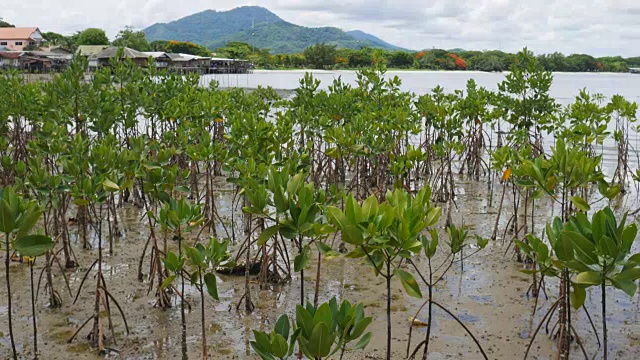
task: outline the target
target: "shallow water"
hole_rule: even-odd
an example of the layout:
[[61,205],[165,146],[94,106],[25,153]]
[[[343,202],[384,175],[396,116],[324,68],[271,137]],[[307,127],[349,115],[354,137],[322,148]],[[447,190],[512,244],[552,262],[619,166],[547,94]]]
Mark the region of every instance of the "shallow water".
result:
[[[491,359],[512,359],[521,357],[537,324],[554,299],[556,285],[550,280],[547,285],[550,301],[541,296],[537,314],[532,316],[534,300],[526,297],[531,278],[519,272],[520,267],[502,239],[502,229],[499,238],[477,255],[465,261],[463,270],[456,266],[438,286],[435,298],[461,319],[474,333]],[[180,357],[180,307],[163,311],[153,307],[153,293],[147,295],[148,281],[137,281],[137,263],[149,231],[137,221],[142,213],[131,205],[119,210],[125,236],[115,241],[114,255],[105,257],[105,276],[109,289],[124,308],[132,334],[126,337],[122,320],[114,313],[119,354],[113,353],[107,358],[146,359],[170,359]],[[299,296],[299,279],[294,278],[290,284],[260,291],[258,284],[253,285],[253,299],[258,309],[249,316],[235,310],[237,302],[244,291],[244,277],[220,276],[220,303],[206,298],[206,323],[209,351],[213,359],[244,359],[253,358],[248,341],[252,338],[251,329],[269,330],[282,312],[292,315]],[[386,339],[384,279],[374,277],[370,268],[348,259],[337,258],[323,261],[320,301],[328,300],[333,295],[365,304],[367,314],[374,318],[369,330],[375,333],[370,345],[363,351],[348,354],[347,359],[383,358]],[[47,296],[41,292],[38,304],[39,344],[42,359],[101,359],[87,344],[88,327],[70,344],[66,342],[78,326],[91,315],[95,280],[89,277],[77,303],[73,305],[56,268],[56,286],[62,295],[64,304],[60,310],[46,309]],[[611,356],[617,359],[635,359],[640,357],[639,329],[640,321],[640,301],[638,296],[630,299],[620,291],[610,290],[608,317]],[[490,237],[496,213],[497,199],[493,198],[493,206],[488,207],[488,192],[486,184],[458,179],[458,203],[465,207],[454,211],[454,223],[464,222],[472,234]],[[482,358],[469,337],[445,312],[435,310],[429,357],[435,359]],[[31,349],[30,309],[27,265],[12,263],[12,278],[16,337],[20,348]],[[398,282],[393,282],[393,359],[405,357],[410,319],[421,305],[421,300],[407,297]],[[201,358],[199,297],[194,288],[187,288],[187,298],[194,308],[187,316],[190,358]],[[87,267],[95,258],[96,250],[82,250],[78,244],[73,244],[82,268],[68,273],[74,293]],[[532,359],[552,359],[555,353],[555,342],[547,337],[543,331],[538,337],[532,349]],[[574,320],[590,354],[595,353],[597,345],[583,313],[576,313]],[[536,211],[536,230],[559,209],[541,200]],[[9,356],[6,311],[0,311],[1,331],[5,334],[0,343],[0,359]],[[595,289],[589,292],[587,303],[595,323],[599,324],[599,291]],[[307,296],[312,300],[315,271],[306,271]],[[426,328],[414,328],[412,345],[419,343],[426,333]],[[637,207],[639,203],[636,194],[627,197],[626,207]],[[229,192],[220,192],[219,204],[231,202]],[[228,220],[230,207],[221,207],[223,219]],[[573,346],[574,358],[581,358],[579,347]],[[0,301],[5,301],[5,289],[3,285],[0,289]],[[424,259],[418,259],[419,267],[427,266]],[[505,214],[512,209],[507,199]],[[502,216],[501,229],[507,224]],[[143,271],[148,274],[148,260]],[[418,319],[427,320],[423,312]],[[170,246],[175,248],[177,243],[170,241]],[[309,269],[316,269],[313,261]]]

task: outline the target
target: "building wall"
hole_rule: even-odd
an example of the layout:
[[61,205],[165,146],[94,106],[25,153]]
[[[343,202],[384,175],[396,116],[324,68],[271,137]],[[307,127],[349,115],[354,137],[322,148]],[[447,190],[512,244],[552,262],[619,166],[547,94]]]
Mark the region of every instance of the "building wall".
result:
[[22,51],[26,47],[31,44],[38,45],[42,43],[43,39],[42,34],[38,31],[34,31],[29,38],[25,39],[13,39],[9,40],[5,39],[0,39],[0,46],[6,46],[8,49],[16,51]]

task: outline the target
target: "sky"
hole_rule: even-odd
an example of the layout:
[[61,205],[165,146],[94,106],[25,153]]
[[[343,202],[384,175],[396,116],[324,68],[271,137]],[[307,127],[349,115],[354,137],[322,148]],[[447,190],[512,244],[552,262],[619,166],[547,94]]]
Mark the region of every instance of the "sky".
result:
[[346,30],[363,30],[397,46],[416,50],[433,48],[479,50],[497,49],[512,52],[528,47],[536,53],[562,52],[566,54],[587,53],[596,56],[622,55],[626,57],[640,55],[640,0],[378,0],[272,0],[260,1],[210,0],[28,0],[18,1],[8,0],[0,8],[0,17],[18,26],[38,26],[41,30],[70,34],[88,27],[104,28],[111,39],[126,25],[139,30],[158,22],[168,22],[206,9],[225,10],[244,5],[253,5],[266,7],[284,20],[303,26],[333,26]]

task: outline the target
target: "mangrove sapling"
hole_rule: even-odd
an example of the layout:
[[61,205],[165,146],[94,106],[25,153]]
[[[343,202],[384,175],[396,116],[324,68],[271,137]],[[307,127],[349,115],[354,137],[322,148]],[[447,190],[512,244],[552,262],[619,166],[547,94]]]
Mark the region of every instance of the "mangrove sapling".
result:
[[553,121],[559,108],[554,99],[550,96],[549,92],[553,79],[552,73],[544,69],[530,50],[525,48],[516,55],[509,73],[505,76],[505,80],[498,84],[498,95],[493,99],[496,107],[500,108],[504,113],[504,118],[509,124],[511,128],[507,138],[508,145],[517,148],[521,146],[531,146],[534,151],[534,155],[539,155],[544,153],[542,141],[542,133]]
[[[277,321],[273,330],[269,334],[254,329],[254,340],[250,342],[253,349],[263,360],[288,359],[292,356],[297,342],[302,353],[310,359],[319,360],[331,358],[339,353],[339,359],[342,359],[345,353],[365,348],[371,339],[372,332],[364,333],[373,318],[364,316],[364,304],[351,304],[348,300],[344,300],[340,305],[334,296],[329,302],[315,307],[308,303],[304,308],[301,304],[296,305],[296,312],[295,321],[291,321],[287,315],[283,314]],[[358,341],[353,345],[349,344]]]
[[19,238],[15,243],[15,249],[21,254],[19,255],[28,257],[30,274],[31,296],[32,317],[32,321],[34,341],[34,359],[38,359],[37,325],[36,320],[36,311],[35,306],[36,306],[33,269],[35,263],[36,257],[48,253],[53,248],[54,243],[50,237],[42,235],[30,235]]
[[558,129],[559,135],[565,138],[567,142],[579,147],[591,157],[596,156],[596,145],[602,145],[609,134],[607,130],[611,118],[607,106],[601,106],[605,97],[601,94],[590,94],[583,88],[573,102],[566,108],[563,115],[565,116],[567,125]]
[[[321,209],[327,202],[327,195],[324,190],[315,188],[314,183],[305,183],[305,173],[298,173],[289,178],[288,170],[278,171],[271,169],[268,179],[268,188],[272,194],[273,204],[276,211],[274,225],[264,230],[258,239],[258,244],[263,245],[272,237],[278,233],[285,238],[293,241],[298,250],[298,254],[294,257],[294,271],[300,273],[300,300],[301,304],[305,302],[304,273],[310,262],[311,246],[315,244],[318,250],[318,262],[316,270],[316,276],[314,296],[314,307],[318,302],[322,256],[334,254],[328,246],[322,242],[336,231],[333,227],[323,222]],[[277,247],[277,242],[272,245]]]
[[203,359],[207,360],[206,323],[205,319],[204,290],[205,286],[208,293],[215,301],[219,300],[217,288],[217,281],[215,272],[210,272],[210,269],[214,269],[222,264],[230,257],[227,251],[228,241],[221,242],[217,239],[211,238],[207,245],[198,244],[194,247],[186,247],[185,250],[191,271],[190,282],[199,290],[201,303],[201,326],[203,346]]
[[482,173],[490,171],[484,159],[486,144],[486,137],[491,140],[484,127],[493,122],[496,114],[487,107],[487,103],[491,102],[492,93],[482,87],[478,87],[473,79],[469,79],[466,85],[466,90],[464,94],[460,94],[456,106],[460,116],[464,121],[464,127],[468,132],[464,141],[464,148],[463,161],[460,171],[462,173],[466,167],[467,175],[479,181]]
[[111,302],[116,306],[123,320],[127,334],[129,333],[128,324],[124,313],[121,307],[113,295],[108,291],[106,281],[103,274],[103,223],[106,216],[108,231],[108,236],[112,236],[111,227],[111,222],[108,215],[108,209],[105,215],[105,205],[108,201],[110,192],[115,192],[119,191],[118,185],[106,178],[104,174],[95,173],[91,178],[85,178],[84,182],[79,185],[88,194],[92,194],[87,200],[86,204],[96,222],[97,223],[93,224],[97,242],[98,253],[98,257],[87,270],[78,288],[78,291],[74,300],[74,304],[77,302],[87,277],[94,267],[96,267],[96,275],[95,300],[93,310],[93,315],[84,322],[76,331],[68,341],[70,343],[84,327],[89,321],[93,319],[93,324],[92,329],[88,336],[92,346],[96,348],[101,355],[103,353],[110,348],[104,347],[104,340],[107,338],[103,332],[103,323],[101,319],[101,304],[105,305],[104,306],[108,321],[108,326],[111,333],[111,340],[115,346],[117,343],[111,313]]
[[[431,333],[433,316],[433,304],[444,311],[460,324],[463,329],[468,333],[475,343],[485,359],[489,359],[488,358],[479,342],[463,322],[448,309],[434,299],[434,290],[438,283],[444,279],[447,273],[453,265],[458,263],[462,266],[465,259],[474,255],[486,247],[488,240],[477,236],[477,248],[469,254],[464,255],[463,250],[471,245],[467,242],[468,234],[462,225],[460,228],[454,225],[447,226],[447,244],[450,251],[441,264],[435,267],[432,262],[438,249],[439,241],[439,235],[435,229],[430,230],[431,241],[427,236],[422,235],[422,245],[428,264],[426,278],[422,272],[410,258],[408,261],[428,288],[428,296],[426,301],[422,304],[412,320],[409,330],[409,337],[407,345],[407,358],[414,359],[419,350],[424,346],[423,359],[426,359],[428,355]],[[413,327],[422,309],[428,305],[428,313],[427,332],[425,336],[425,340],[419,343],[414,350],[410,353]]]
[[372,266],[376,275],[381,275],[386,281],[387,350],[386,358],[391,360],[391,279],[397,275],[407,294],[411,296],[421,298],[420,289],[412,274],[400,269],[403,262],[410,260],[413,255],[420,251],[421,245],[419,238],[420,234],[423,230],[436,224],[441,214],[441,209],[432,207],[430,203],[431,192],[428,186],[422,189],[413,197],[405,191],[397,189],[393,192],[387,192],[385,203],[379,203],[375,196],[370,196],[360,205],[352,195],[347,198],[344,212],[336,207],[330,206],[326,208],[327,216],[331,223],[342,232],[342,240],[346,243],[356,247],[346,256],[352,258],[364,258],[365,262]]
[[561,236],[571,243],[573,259],[563,262],[571,271],[577,274],[572,281],[577,285],[574,286],[573,307],[578,308],[582,306],[586,298],[585,288],[596,286],[600,287],[601,295],[603,350],[603,359],[608,359],[608,341],[606,313],[607,309],[607,286],[611,286],[624,291],[629,297],[633,297],[637,290],[636,280],[640,278],[640,253],[631,255],[632,246],[635,241],[638,229],[636,223],[626,224],[626,213],[619,222],[610,208],[606,208],[595,213],[590,220],[583,212],[571,217]]
[[[575,146],[571,148],[562,138],[558,138],[549,158],[541,156],[533,161],[526,161],[523,165],[523,173],[531,179],[529,183],[534,184],[541,190],[548,194],[550,199],[560,204],[562,211],[560,224],[568,221],[574,207],[584,212],[589,211],[590,207],[587,199],[579,196],[570,196],[578,189],[584,188],[591,183],[597,183],[599,192],[606,198],[613,199],[619,192],[619,187],[608,185],[598,168],[601,160],[601,156],[591,157],[580,147]],[[571,316],[570,305],[572,301],[570,275],[568,267],[561,267],[560,272],[559,300],[557,306],[551,308],[548,315],[550,320],[555,311],[559,311],[559,319],[553,327],[553,336],[557,338],[559,353],[563,356],[568,356],[570,351],[570,342],[573,337],[572,332],[578,337],[571,325]],[[566,254],[557,254],[561,260]],[[547,230],[547,236],[551,238],[550,232]],[[560,244],[567,244],[563,240]],[[554,333],[557,327],[558,332]],[[524,247],[520,244],[520,249]]]
[[617,166],[613,180],[620,188],[621,192],[626,192],[627,175],[630,170],[628,162],[629,148],[629,126],[637,121],[636,115],[638,108],[638,104],[634,102],[630,102],[619,95],[614,95],[607,106],[607,110],[615,120],[616,128],[614,134],[614,138],[617,145]]
[[14,191],[12,187],[0,188],[0,231],[4,236],[5,258],[5,277],[7,292],[7,304],[9,333],[13,359],[17,360],[18,356],[16,348],[13,330],[12,313],[12,295],[10,277],[10,270],[11,252],[14,248],[16,240],[20,240],[28,234],[35,225],[41,215],[41,210],[37,203],[24,199]]
[[181,283],[181,287],[180,291],[176,291],[181,299],[180,311],[181,315],[181,333],[182,355],[183,359],[187,359],[186,327],[185,306],[185,292],[184,269],[185,258],[183,254],[183,234],[201,226],[206,220],[201,213],[201,206],[197,204],[192,204],[183,199],[176,200],[174,197],[160,209],[159,222],[164,226],[175,232],[175,238],[178,242],[178,255],[168,252],[163,261],[167,269],[174,274],[163,281],[161,287],[165,289],[170,286],[175,290],[177,290],[172,284],[176,277],[180,275]]

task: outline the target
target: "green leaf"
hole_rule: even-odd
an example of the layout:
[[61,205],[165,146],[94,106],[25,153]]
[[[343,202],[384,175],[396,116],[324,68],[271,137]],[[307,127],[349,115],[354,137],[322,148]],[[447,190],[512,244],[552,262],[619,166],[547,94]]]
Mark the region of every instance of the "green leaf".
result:
[[562,236],[556,239],[554,250],[559,261],[571,261],[574,257],[573,243],[567,238]]
[[275,332],[278,334],[282,335],[285,339],[289,338],[289,335],[290,327],[288,315],[284,314],[279,317],[279,318],[276,323],[275,328]]
[[367,220],[377,215],[378,210],[379,206],[378,201],[375,195],[372,195],[364,201],[362,205],[362,210],[363,220]]
[[120,190],[119,186],[115,183],[108,179],[105,179],[102,184],[105,189],[105,190],[113,192],[115,191],[119,191]]
[[340,229],[344,229],[348,225],[348,221],[346,217],[342,211],[338,208],[334,206],[327,206],[325,212],[328,220]]
[[315,327],[320,323],[324,323],[327,327],[327,328],[331,329],[333,320],[332,321],[333,314],[330,307],[328,303],[323,303],[316,311],[313,318],[313,323]]
[[640,279],[640,268],[636,267],[624,270],[615,276],[616,281],[623,281],[627,280],[634,281],[638,279]]
[[570,299],[572,307],[577,310],[578,309],[583,306],[586,299],[586,292],[585,287],[573,285],[573,290],[570,294]]
[[214,300],[218,301],[219,299],[217,288],[217,280],[216,275],[211,273],[208,273],[204,275],[204,281],[206,285],[207,290],[209,294]]
[[275,358],[270,354],[264,351],[259,347],[258,343],[254,341],[250,341],[250,344],[256,353],[260,356],[262,360],[275,360]]
[[589,212],[590,208],[589,204],[582,198],[578,196],[572,196],[570,199],[574,206],[584,212]]
[[35,225],[39,219],[42,213],[40,209],[35,206],[31,206],[28,211],[21,216],[19,224],[14,224],[18,227],[18,231],[16,234],[16,238],[20,238],[26,236],[32,229]]
[[15,248],[20,254],[24,256],[33,257],[40,256],[45,254],[54,247],[54,242],[50,237],[42,235],[29,235],[18,239],[15,244]]
[[329,329],[325,323],[320,323],[315,326],[309,339],[309,343],[308,348],[309,354],[315,357],[326,357],[330,352],[335,338],[335,334],[331,334]]
[[585,272],[582,272],[577,275],[576,278],[575,282],[578,284],[591,285],[598,285],[602,283],[602,277],[600,273],[593,271],[589,271]]
[[161,285],[162,290],[163,289],[165,289],[168,287],[172,284],[176,277],[176,275],[175,274],[166,278]]
[[438,221],[441,215],[442,209],[441,207],[435,207],[437,208],[432,208],[428,211],[425,223],[427,227],[430,227],[435,225]]
[[372,337],[372,333],[370,332],[360,338],[360,340],[355,344],[351,350],[357,350],[364,349],[369,343]]
[[298,173],[290,179],[287,185],[287,192],[290,196],[298,192],[298,190],[302,185],[304,179],[303,176],[305,176],[301,173]]
[[597,264],[598,260],[595,251],[595,245],[582,235],[576,232],[570,231],[563,231],[563,237],[568,237],[572,242],[577,253],[581,258],[587,265]]
[[259,246],[263,245],[279,231],[280,227],[279,225],[274,225],[265,229],[264,229],[258,238],[257,242]]
[[85,206],[89,204],[89,201],[86,199],[79,198],[75,200],[74,199],[74,204],[78,206]]
[[284,195],[282,188],[278,185],[273,191],[273,197],[277,213],[284,213],[289,208],[288,203]]
[[395,273],[400,279],[401,283],[408,295],[414,297],[418,298],[422,298],[422,296],[420,288],[412,274],[396,268]]
[[342,240],[347,243],[357,246],[363,244],[363,237],[362,233],[358,227],[354,225],[348,225],[342,229]]
[[612,284],[617,288],[624,291],[628,296],[633,297],[635,294],[637,290],[637,285],[634,281],[628,280],[621,280],[619,281],[612,279]]
[[271,343],[270,339],[268,335],[262,332],[253,329],[254,337],[255,341],[251,342],[253,348],[263,359],[268,360],[272,360],[275,358],[271,354]]
[[308,266],[310,260],[309,255],[307,250],[306,249],[302,251],[304,252],[298,254],[294,259],[294,270],[295,272],[299,272],[304,269]]
[[16,214],[12,210],[10,206],[6,200],[2,199],[0,202],[0,231],[4,233],[9,233],[14,230],[15,222],[15,218]]
[[296,307],[296,323],[297,327],[302,329],[303,337],[308,338],[311,336],[312,331],[314,327],[313,318],[309,312],[305,308],[298,304]]
[[271,353],[277,357],[278,358],[283,358],[287,355],[288,351],[288,344],[285,338],[280,334],[275,334],[275,337],[274,337],[270,347],[271,351]]
[[372,317],[367,317],[363,318],[354,325],[349,334],[348,339],[349,341],[354,340],[361,336],[362,334],[366,329],[372,321]]
[[615,241],[611,237],[604,235],[600,238],[599,244],[598,244],[601,251],[603,255],[607,255],[613,258],[617,257],[618,255],[618,250],[619,252],[618,246]]

